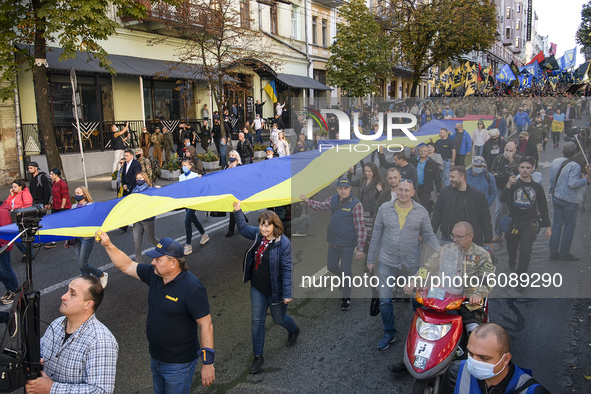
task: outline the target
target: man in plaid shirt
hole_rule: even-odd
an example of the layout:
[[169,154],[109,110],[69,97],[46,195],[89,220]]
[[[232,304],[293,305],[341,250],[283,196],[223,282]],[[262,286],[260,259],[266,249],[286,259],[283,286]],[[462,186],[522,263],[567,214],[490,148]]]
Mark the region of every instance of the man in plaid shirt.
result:
[[53,321],[40,341],[44,370],[41,377],[28,381],[25,387],[27,393],[32,394],[113,393],[115,385],[116,367],[118,352],[118,344],[111,332],[94,316],[103,298],[103,289],[98,278],[91,276],[81,276],[71,281],[66,292],[61,298],[62,302],[59,309],[64,316]]
[[356,259],[363,259],[363,249],[366,242],[367,234],[364,222],[363,206],[358,199],[351,196],[351,185],[348,179],[340,179],[337,183],[337,193],[323,202],[311,201],[304,195],[299,196],[309,207],[315,210],[326,211],[330,210],[332,214],[327,231],[328,252],[327,257],[327,269],[341,278],[342,297],[341,310],[346,311],[350,310],[351,300],[352,263],[354,252]]

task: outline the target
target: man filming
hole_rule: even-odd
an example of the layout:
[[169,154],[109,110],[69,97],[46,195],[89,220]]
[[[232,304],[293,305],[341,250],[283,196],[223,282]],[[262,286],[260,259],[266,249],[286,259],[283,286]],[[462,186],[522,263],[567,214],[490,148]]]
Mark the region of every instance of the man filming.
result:
[[80,393],[110,393],[114,392],[118,349],[118,344],[111,332],[96,318],[95,313],[102,302],[104,291],[98,278],[91,276],[81,276],[71,281],[66,292],[61,298],[62,302],[59,309],[64,316],[53,321],[41,339],[40,346],[44,372],[37,379],[26,382],[25,389],[28,394],[61,393],[75,394]]

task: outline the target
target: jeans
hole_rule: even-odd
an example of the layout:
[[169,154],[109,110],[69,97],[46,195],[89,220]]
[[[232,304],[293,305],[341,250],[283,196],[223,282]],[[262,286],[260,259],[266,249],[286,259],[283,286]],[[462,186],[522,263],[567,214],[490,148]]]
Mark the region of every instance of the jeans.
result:
[[[395,283],[393,283],[393,278],[397,277],[402,274],[402,270],[399,268],[386,265],[380,262],[378,265],[379,291],[380,303],[380,312],[385,333],[393,339],[396,335],[397,331],[395,325],[395,319],[392,301],[393,292],[395,289]],[[389,284],[388,281],[388,277],[392,277]]]
[[443,181],[445,186],[449,186],[449,177],[451,166],[451,159],[444,159],[443,162]]
[[186,209],[185,225],[186,235],[186,244],[190,246],[192,239],[192,224],[194,224],[199,232],[203,235],[206,233],[202,225],[199,221],[196,216],[196,211],[191,209]]
[[[332,273],[342,278],[344,276],[350,279],[342,282],[342,298],[350,298],[351,292],[352,270],[352,263],[355,247],[333,247],[329,245],[328,247],[327,260],[327,269]],[[339,260],[341,264],[339,267]]]
[[118,170],[119,161],[124,157],[124,150],[122,149],[118,149],[120,150],[114,150],[114,159],[112,167],[112,172],[114,172]]
[[10,251],[6,250],[4,253],[0,254],[0,280],[4,285],[6,289],[12,292],[16,292],[18,288],[18,282],[15,274],[11,266]]
[[288,305],[283,302],[274,306],[272,303],[272,296],[263,294],[253,286],[251,286],[250,294],[251,298],[252,328],[252,337],[253,351],[254,355],[263,355],[265,334],[265,322],[267,315],[267,309],[270,308],[272,317],[274,322],[284,328],[290,333],[294,333],[298,327],[290,316],[286,313]]
[[16,241],[12,244],[24,255],[26,254],[26,249],[25,245],[21,242]]
[[189,394],[197,361],[196,359],[188,363],[167,363],[161,362],[151,357],[151,369],[153,377],[153,390],[154,394]]
[[263,143],[263,140],[261,135],[262,131],[262,129],[257,129],[256,132],[256,142],[259,143]]
[[554,144],[559,144],[560,142],[560,140],[561,132],[556,132],[552,131],[551,134],[552,140]]
[[550,254],[553,255],[558,254],[562,256],[569,254],[576,225],[579,204],[569,202],[553,197],[552,201],[554,209],[554,215],[552,229],[552,234],[549,243]]
[[498,193],[496,197],[496,203],[494,217],[494,222],[495,224],[494,229],[495,235],[501,236],[502,232],[500,228],[501,221],[504,215],[503,216],[505,204],[501,203],[500,200],[500,193]]
[[537,237],[538,225],[536,219],[532,220],[529,220],[517,222],[515,226],[519,232],[515,235],[508,233],[505,236],[508,244],[506,245],[509,258],[509,261],[516,261],[518,248],[519,250],[519,261],[517,267],[517,274],[526,273],[531,259],[532,246]]
[[483,149],[483,145],[480,146],[474,145],[474,156],[482,156]]
[[517,131],[515,132],[519,133],[525,131],[527,131],[527,124],[525,125],[519,126],[517,125],[515,126]]
[[155,220],[150,220],[146,221],[137,222],[133,224],[133,231],[135,254],[135,261],[142,264],[142,240],[144,232],[150,243],[151,243],[155,246],[160,242],[155,236],[154,225]]
[[88,261],[91,252],[93,248],[94,242],[94,238],[83,239],[85,238],[81,238],[76,240],[75,248],[74,249],[76,258],[78,262],[81,274],[82,275],[89,275],[91,274],[99,278],[103,275],[103,271],[89,264]]

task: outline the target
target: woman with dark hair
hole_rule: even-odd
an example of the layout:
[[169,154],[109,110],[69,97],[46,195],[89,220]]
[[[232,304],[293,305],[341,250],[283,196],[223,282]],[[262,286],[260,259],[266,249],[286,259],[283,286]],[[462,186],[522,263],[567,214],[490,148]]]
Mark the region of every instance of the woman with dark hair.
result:
[[[53,181],[52,186],[52,201],[51,205],[46,206],[46,210],[47,209],[51,208],[51,213],[54,213],[62,211],[71,209],[71,203],[69,193],[69,189],[66,181],[61,178],[61,169],[55,168],[50,171],[50,177]],[[51,242],[45,245],[47,249],[56,247],[56,242]]]
[[[75,253],[80,269],[81,275],[95,275],[100,281],[101,285],[105,288],[108,280],[108,274],[97,268],[89,264],[88,260],[94,245],[94,237],[84,237],[82,238],[75,238],[65,242],[65,248],[74,247]],[[74,197],[76,201],[72,209],[78,209],[84,207],[93,203],[92,197],[86,187],[76,187]]]
[[263,354],[265,334],[265,322],[268,308],[270,308],[273,321],[288,331],[286,347],[295,346],[300,330],[291,317],[287,315],[287,306],[292,300],[292,275],[291,242],[284,234],[283,223],[274,211],[265,211],[258,217],[259,227],[247,225],[241,207],[240,201],[234,203],[234,213],[240,234],[255,241],[246,254],[244,260],[244,272],[243,283],[251,282],[250,294],[251,300],[252,326],[252,338],[254,358],[249,370],[251,374],[258,373],[264,361]]
[[349,169],[348,177],[352,186],[358,186],[359,190],[358,197],[363,207],[364,215],[364,221],[367,233],[367,240],[364,250],[367,257],[375,216],[375,214],[379,208],[376,204],[380,194],[383,189],[383,182],[379,173],[379,171],[375,163],[371,161],[363,164],[364,175],[360,179],[353,181],[351,179],[353,171],[353,167]]
[[[135,254],[135,261],[140,264],[142,263],[142,244],[143,234],[145,233],[150,243],[151,243],[155,246],[160,242],[155,236],[154,224],[155,220],[155,216],[142,220],[133,224],[133,231]],[[150,178],[146,172],[140,171],[136,176],[136,187],[132,190],[132,194],[137,193],[141,193],[152,187],[152,184]]]
[[25,182],[21,179],[17,179],[12,182],[12,186],[9,195],[0,208],[7,209],[10,211],[21,208],[27,208],[32,206],[33,202],[32,196],[30,192],[26,187]]

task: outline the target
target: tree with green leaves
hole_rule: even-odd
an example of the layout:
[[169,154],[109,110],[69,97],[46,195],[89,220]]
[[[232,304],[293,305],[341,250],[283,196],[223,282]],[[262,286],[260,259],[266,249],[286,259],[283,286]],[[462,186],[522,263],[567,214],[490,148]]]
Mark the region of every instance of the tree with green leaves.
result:
[[[220,114],[225,106],[229,90],[238,91],[244,89],[236,78],[237,74],[247,69],[256,71],[266,65],[275,70],[281,63],[272,52],[267,49],[271,47],[269,34],[252,28],[254,21],[238,8],[235,0],[192,0],[187,6],[187,12],[170,15],[165,31],[167,36],[183,39],[183,44],[179,46],[175,41],[163,36],[153,41],[168,42],[177,47],[177,54],[179,61],[171,67],[179,69],[187,75],[188,79],[202,79],[206,80]],[[221,127],[221,134],[225,136],[225,128]]]
[[0,79],[9,83],[0,90],[0,98],[4,100],[13,96],[17,82],[16,77],[21,61],[27,69],[32,71],[39,130],[42,136],[48,167],[63,169],[61,158],[57,147],[51,115],[46,57],[49,43],[64,48],[59,61],[76,57],[76,51],[85,52],[97,60],[101,66],[110,72],[115,73],[108,59],[108,55],[99,43],[116,33],[117,22],[108,17],[113,9],[118,17],[125,16],[141,20],[146,14],[146,5],[152,1],[118,0],[70,0],[66,1],[52,0],[0,0],[0,61],[3,67],[0,71]]
[[583,5],[581,12],[581,22],[575,36],[576,43],[583,46],[583,48],[591,48],[591,0],[589,2]]
[[350,96],[357,97],[363,97],[379,91],[378,76],[385,78],[391,74],[392,68],[392,50],[389,42],[385,37],[378,21],[376,14],[367,7],[364,0],[352,0],[339,8],[340,18],[344,21],[337,24],[337,32],[334,43],[330,47],[331,54],[326,67],[327,84],[339,87]]
[[413,71],[413,78],[411,92],[413,98],[416,94],[416,89],[422,77],[434,65],[448,63],[451,59],[460,60],[462,55],[466,55],[472,51],[480,51],[488,49],[495,43],[497,32],[496,6],[494,0],[478,0],[474,1],[458,0],[389,0],[382,19],[383,27],[392,41],[392,45],[398,53],[401,62]]

